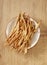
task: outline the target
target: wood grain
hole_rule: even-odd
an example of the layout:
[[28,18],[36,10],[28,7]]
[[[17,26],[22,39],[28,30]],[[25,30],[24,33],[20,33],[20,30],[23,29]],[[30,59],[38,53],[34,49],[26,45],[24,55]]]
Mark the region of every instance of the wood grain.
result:
[[[47,0],[0,0],[0,65],[47,65]],[[42,23],[40,25],[41,33],[40,38],[37,45],[33,48],[29,50],[27,54],[25,55],[21,53],[21,54],[16,52],[16,50],[9,47],[8,46],[4,47],[4,42],[6,38],[5,32],[7,24],[8,24],[11,19],[19,14],[19,12],[25,12],[29,14],[32,18],[36,20],[36,21]]]

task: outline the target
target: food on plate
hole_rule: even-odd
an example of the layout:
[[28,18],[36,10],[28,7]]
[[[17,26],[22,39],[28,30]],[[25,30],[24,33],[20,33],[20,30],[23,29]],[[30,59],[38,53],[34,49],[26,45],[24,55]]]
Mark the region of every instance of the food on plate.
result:
[[[34,34],[37,30],[39,26],[39,24],[36,26],[34,22],[30,20],[30,16],[25,14],[26,13],[21,14],[21,12],[18,17],[17,22],[15,25],[15,26],[12,31],[10,35],[9,35],[7,39],[8,45],[12,46],[13,48],[17,49],[18,52],[22,52],[27,53],[28,47],[30,46],[31,42],[31,40]],[[16,21],[15,20],[15,22],[16,22]]]

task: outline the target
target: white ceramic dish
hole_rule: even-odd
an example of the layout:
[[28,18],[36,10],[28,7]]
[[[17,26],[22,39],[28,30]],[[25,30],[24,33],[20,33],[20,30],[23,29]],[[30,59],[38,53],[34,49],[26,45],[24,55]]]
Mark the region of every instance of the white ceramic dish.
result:
[[[38,29],[31,40],[31,45],[27,48],[29,49],[35,46],[37,43],[39,39],[40,35],[40,28],[38,28]],[[15,21],[16,18],[12,19],[8,24],[6,30],[6,36],[8,37],[12,29],[12,26],[13,28],[16,22]],[[36,21],[31,18],[29,19],[35,23],[35,25],[37,25]],[[16,21],[17,21],[17,20],[16,19]]]

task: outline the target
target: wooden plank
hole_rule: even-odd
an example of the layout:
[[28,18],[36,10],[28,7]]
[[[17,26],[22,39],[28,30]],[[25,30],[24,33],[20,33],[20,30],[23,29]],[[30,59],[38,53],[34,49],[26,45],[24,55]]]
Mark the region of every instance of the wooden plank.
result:
[[[47,0],[23,0],[25,1],[21,0],[0,0],[0,65],[47,65]],[[29,50],[27,54],[25,55],[24,56],[21,52],[21,54],[16,52],[13,48],[13,50],[9,47],[4,47],[4,43],[3,45],[5,39],[6,39],[5,33],[6,27],[9,22],[10,19],[11,21],[11,19],[19,14],[19,12],[26,12],[27,13],[34,19],[38,22],[40,21],[41,22],[40,26],[41,32],[40,38],[37,45],[33,48]]]

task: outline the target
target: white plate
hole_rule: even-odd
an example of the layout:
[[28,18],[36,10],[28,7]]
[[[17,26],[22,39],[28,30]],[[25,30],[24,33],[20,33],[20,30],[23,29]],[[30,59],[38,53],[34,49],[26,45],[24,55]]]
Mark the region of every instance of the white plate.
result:
[[[31,45],[27,48],[29,49],[35,46],[37,43],[39,39],[40,35],[40,28],[38,28],[38,29],[35,33],[32,39],[31,40]],[[6,36],[8,37],[12,29],[12,26],[13,28],[16,23],[15,21],[18,21],[16,19],[18,18],[15,18],[11,20],[8,24],[6,30]],[[35,25],[37,25],[36,21],[31,18],[29,19],[35,23]]]

